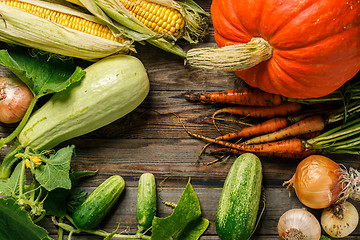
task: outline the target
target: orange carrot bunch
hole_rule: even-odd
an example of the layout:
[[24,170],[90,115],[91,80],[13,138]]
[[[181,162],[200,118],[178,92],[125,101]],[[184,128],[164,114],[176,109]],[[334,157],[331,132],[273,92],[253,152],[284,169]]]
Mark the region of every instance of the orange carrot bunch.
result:
[[[360,111],[359,100],[349,101],[345,107],[342,101],[326,98],[322,99],[298,99],[287,99],[278,95],[273,95],[251,87],[239,89],[201,94],[189,93],[185,93],[185,99],[193,102],[230,104],[213,112],[212,117],[215,127],[221,132],[215,122],[217,115],[222,114],[235,116],[239,115],[245,117],[254,118],[260,123],[241,128],[237,131],[224,134],[213,138],[191,133],[179,119],[187,133],[192,136],[208,142],[207,147],[210,143],[222,146],[221,148],[211,151],[210,154],[229,153],[241,154],[245,152],[252,152],[262,156],[271,156],[291,158],[302,158],[315,153],[344,153],[359,154],[360,150],[355,144],[358,133],[360,136],[360,120],[352,120],[352,116],[356,115]],[[328,109],[320,108],[316,105],[311,104],[312,102],[321,103],[331,107]],[[234,138],[238,142],[231,142]]]

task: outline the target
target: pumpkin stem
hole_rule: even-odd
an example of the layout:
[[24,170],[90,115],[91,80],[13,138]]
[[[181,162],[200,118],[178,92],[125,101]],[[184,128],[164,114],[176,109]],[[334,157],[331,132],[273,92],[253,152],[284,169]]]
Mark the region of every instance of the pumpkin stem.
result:
[[194,67],[210,70],[233,71],[242,70],[250,68],[258,64],[263,61],[266,61],[272,57],[272,53],[273,49],[269,43],[262,38],[252,38],[250,42],[242,44],[234,45],[227,46],[219,48],[198,48],[192,49],[187,52],[187,60],[190,65]]

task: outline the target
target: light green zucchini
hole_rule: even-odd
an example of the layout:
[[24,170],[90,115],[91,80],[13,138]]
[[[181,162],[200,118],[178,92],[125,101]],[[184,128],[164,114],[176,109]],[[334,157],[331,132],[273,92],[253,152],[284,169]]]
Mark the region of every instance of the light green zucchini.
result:
[[92,229],[98,226],[116,202],[123,191],[125,187],[125,181],[121,176],[117,175],[113,175],[107,179],[92,191],[87,197],[84,202],[75,209],[73,213],[73,219],[77,227],[81,229]]
[[138,224],[138,228],[139,232],[143,232],[151,227],[154,216],[155,218],[156,212],[157,202],[156,183],[154,175],[151,173],[145,173],[140,176],[138,187],[137,199],[136,208],[136,217]]
[[224,184],[216,214],[215,223],[216,229],[219,236],[222,240],[246,240],[250,238],[256,225],[262,186],[262,166],[258,157],[251,153],[244,153],[237,158],[230,169],[225,181]]
[[114,55],[94,63],[85,69],[86,75],[82,81],[78,84],[74,84],[64,91],[54,94],[48,102],[47,102],[32,115],[18,137],[20,144],[24,147],[29,147],[36,150],[51,149],[62,142],[81,135],[88,133],[106,125],[124,116],[135,109],[146,97],[149,91],[149,80],[146,70],[140,60],[132,56],[124,55]]

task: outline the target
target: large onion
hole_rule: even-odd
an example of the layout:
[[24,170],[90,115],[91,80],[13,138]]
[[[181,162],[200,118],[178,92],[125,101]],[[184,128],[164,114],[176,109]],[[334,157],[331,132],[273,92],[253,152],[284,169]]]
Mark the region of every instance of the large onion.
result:
[[17,122],[21,120],[25,114],[30,104],[33,99],[33,94],[29,89],[26,84],[25,84],[18,78],[13,74],[1,77],[0,80],[0,122],[7,123],[13,123]]
[[347,183],[343,180],[347,178],[347,172],[340,167],[336,162],[324,156],[318,155],[311,155],[299,163],[295,173],[292,178],[284,183],[284,185],[289,183],[288,188],[290,190],[294,188],[298,198],[305,205],[314,209],[320,209],[328,207],[340,198],[341,194],[343,194]]

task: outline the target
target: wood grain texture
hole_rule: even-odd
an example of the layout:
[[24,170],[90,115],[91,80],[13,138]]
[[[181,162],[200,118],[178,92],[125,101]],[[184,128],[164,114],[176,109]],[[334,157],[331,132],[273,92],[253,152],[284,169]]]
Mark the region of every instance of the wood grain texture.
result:
[[[158,216],[165,217],[171,214],[172,210],[160,201],[177,202],[190,177],[201,204],[203,216],[210,220],[210,226],[201,239],[206,240],[218,240],[214,224],[218,201],[226,175],[234,159],[233,155],[227,160],[207,167],[206,163],[215,159],[211,156],[203,155],[199,163],[197,161],[199,154],[205,143],[188,135],[181,126],[178,120],[172,113],[178,114],[190,131],[210,137],[215,137],[219,135],[212,123],[211,115],[221,105],[194,103],[186,101],[183,96],[188,91],[214,91],[234,89],[245,85],[234,73],[228,72],[209,71],[194,69],[184,63],[183,59],[149,45],[136,44],[137,52],[136,56],[143,62],[148,72],[151,85],[150,93],[142,104],[135,110],[126,116],[104,127],[93,132],[65,142],[61,146],[76,144],[76,156],[72,162],[72,168],[77,171],[89,170],[98,172],[95,176],[89,177],[79,183],[79,188],[84,188],[89,192],[111,175],[118,174],[122,176],[126,182],[126,187],[124,192],[106,220],[101,226],[105,231],[113,231],[119,225],[119,232],[126,231],[136,233],[135,206],[136,202],[137,182],[141,174],[145,172],[151,172],[155,175],[158,186]],[[277,220],[287,209],[304,207],[293,192],[291,196],[282,183],[291,178],[300,160],[272,158],[262,158],[264,184],[266,195],[265,211],[258,228],[252,238],[256,240],[272,240],[279,239],[277,235]],[[360,156],[337,156],[331,156],[336,161],[349,167],[360,168]],[[211,26],[208,36],[204,42],[195,46],[183,43],[184,50],[194,47],[216,47]],[[57,239],[57,231],[50,218],[46,218],[39,223],[48,230],[53,238]],[[239,129],[245,125],[238,123],[220,123],[222,131],[227,132]],[[17,124],[0,124],[0,137],[8,136]],[[80,235],[71,238],[81,240],[95,240],[103,238],[84,235]],[[211,0],[201,0],[197,2],[209,13]],[[351,240],[360,239],[360,231],[358,227],[353,234],[345,239]],[[0,77],[10,72],[0,65]],[[237,119],[247,123],[253,123],[253,119]],[[318,217],[321,211],[308,209]],[[3,157],[11,144],[0,153],[0,157]],[[359,210],[360,205],[355,203]],[[82,60],[78,64],[84,64]]]

